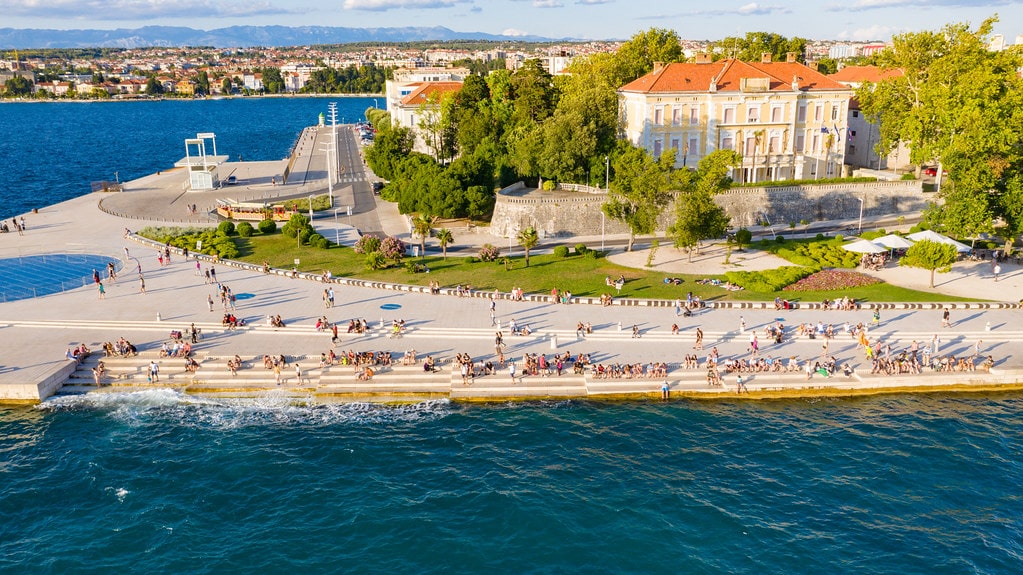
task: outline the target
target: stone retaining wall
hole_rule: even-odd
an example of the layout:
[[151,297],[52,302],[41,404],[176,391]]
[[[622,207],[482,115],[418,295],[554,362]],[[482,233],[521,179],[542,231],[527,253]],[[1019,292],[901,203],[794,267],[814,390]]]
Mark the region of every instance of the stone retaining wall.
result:
[[[934,197],[924,194],[920,181],[898,181],[756,188],[738,188],[727,191],[715,197],[715,202],[722,207],[731,218],[732,225],[738,227],[754,225],[764,220],[776,225],[827,220],[850,220],[859,218],[862,197],[863,216],[871,217],[915,212],[925,208]],[[508,194],[525,189],[521,182],[499,192],[489,230],[492,235],[504,238],[517,235],[520,230],[533,225],[543,237],[565,237],[584,235],[613,234],[624,234],[630,231],[620,222],[602,216],[601,208],[607,193],[596,188],[580,189],[576,198],[563,193],[545,198],[543,192],[534,192],[521,196]],[[670,225],[674,210],[669,205],[658,220],[658,229],[663,232]]]

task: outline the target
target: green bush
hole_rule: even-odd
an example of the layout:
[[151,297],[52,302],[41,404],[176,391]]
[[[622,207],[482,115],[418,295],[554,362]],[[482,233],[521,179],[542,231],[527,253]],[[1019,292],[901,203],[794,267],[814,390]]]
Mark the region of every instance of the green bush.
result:
[[553,252],[556,257],[561,258],[566,258],[569,254],[569,249],[567,246],[559,245],[554,248]]
[[597,259],[603,256],[605,254],[604,253],[598,250],[590,250],[588,249],[585,254],[586,254],[586,257],[593,259]]
[[915,180],[917,179],[914,173],[910,172],[907,172],[902,175],[900,179],[904,181],[908,181]]
[[284,235],[289,238],[295,238],[299,232],[299,228],[284,225],[281,230]]
[[543,183],[543,190],[546,191],[552,191],[556,189],[556,183],[552,180],[548,180],[544,182]]
[[355,253],[360,254],[367,254],[379,251],[381,243],[380,239],[374,236],[364,235],[357,240],[354,249]]
[[270,234],[274,233],[277,229],[277,225],[275,221],[271,219],[264,219],[258,223],[258,228],[261,233],[266,234]]
[[784,244],[786,240],[784,236],[783,235],[779,235],[775,237],[775,242],[778,244]]
[[332,242],[326,238],[320,236],[311,244],[316,247],[322,249],[326,249],[331,248]]
[[735,234],[735,240],[741,250],[743,246],[750,245],[752,240],[752,233],[748,229],[743,227],[738,229]]
[[473,264],[477,262],[477,258],[473,256],[466,256],[464,261],[468,264]]
[[579,243],[575,245],[575,252],[577,255],[581,255],[585,254],[591,250],[583,243]]
[[777,269],[750,272],[744,271],[731,271],[726,273],[726,279],[733,284],[739,285],[748,290],[763,293],[770,293],[779,291],[786,286],[814,273],[816,269],[800,266],[785,266]]
[[385,268],[387,265],[387,261],[383,254],[378,251],[375,251],[367,254],[364,261],[366,268],[370,270],[379,270]]
[[242,222],[237,225],[236,230],[240,237],[250,237],[254,234],[254,229],[251,223],[247,222]]
[[819,233],[815,235],[815,240],[819,241],[823,241],[827,238],[826,237],[823,233]]
[[310,239],[313,235],[317,235],[314,229],[306,227],[308,228],[302,228],[299,233],[300,235],[300,240],[302,244],[310,243]]
[[235,225],[232,221],[225,220],[218,225],[217,229],[222,235],[229,236],[235,233]]

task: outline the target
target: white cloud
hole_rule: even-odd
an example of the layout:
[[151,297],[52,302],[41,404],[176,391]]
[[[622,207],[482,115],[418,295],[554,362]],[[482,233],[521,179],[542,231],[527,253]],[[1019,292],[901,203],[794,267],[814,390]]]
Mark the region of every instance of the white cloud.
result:
[[614,0],[577,0],[575,4],[586,5],[595,5],[611,3]]
[[751,2],[737,8],[729,8],[698,10],[679,14],[651,16],[639,18],[647,20],[654,19],[661,19],[671,17],[717,16],[765,16],[775,14],[788,14],[793,11],[785,6],[771,5],[762,5],[755,2]]
[[557,0],[533,0],[532,6],[539,8],[555,8],[562,7],[562,4]]
[[428,9],[447,8],[465,3],[469,0],[345,0],[342,7],[347,10],[384,11],[395,9]]
[[524,36],[528,35],[528,33],[524,31],[512,28],[508,28],[501,32],[502,35],[515,37]]
[[295,11],[277,7],[265,0],[55,0],[2,0],[4,11],[7,15],[78,19],[85,18],[104,20],[131,20],[173,17],[184,17],[193,18],[199,15],[212,18],[245,17],[291,13]]
[[872,41],[876,40],[883,41],[888,41],[895,34],[904,32],[905,30],[900,28],[877,24],[863,28],[843,31],[838,34],[838,39],[854,41]]
[[831,11],[863,11],[892,8],[938,8],[942,7],[957,8],[969,8],[973,7],[988,8],[1013,4],[1016,0],[856,0],[848,4],[832,5],[827,8]]

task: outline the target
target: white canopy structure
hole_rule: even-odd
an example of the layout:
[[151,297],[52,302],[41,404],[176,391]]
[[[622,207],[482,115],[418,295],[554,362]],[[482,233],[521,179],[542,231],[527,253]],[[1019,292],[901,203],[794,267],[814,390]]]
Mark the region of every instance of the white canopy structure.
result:
[[924,230],[910,235],[907,237],[915,242],[917,242],[925,240],[953,245],[959,253],[965,253],[971,251],[971,247],[931,230]]
[[913,241],[896,234],[890,234],[872,240],[873,243],[893,249],[905,249],[911,247],[914,243]]
[[888,251],[888,248],[879,245],[870,241],[862,239],[842,246],[844,249],[858,253],[883,253]]

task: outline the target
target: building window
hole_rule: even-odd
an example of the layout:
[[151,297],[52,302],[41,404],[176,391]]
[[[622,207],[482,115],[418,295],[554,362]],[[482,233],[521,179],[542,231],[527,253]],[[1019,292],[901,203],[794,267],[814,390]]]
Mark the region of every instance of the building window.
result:
[[771,111],[771,123],[778,123],[782,122],[782,107],[774,107]]
[[655,159],[659,159],[662,153],[662,141],[658,139],[653,142],[653,155]]
[[699,111],[697,107],[691,107],[690,110],[690,115],[689,119],[690,121],[690,125],[699,125]]
[[802,153],[804,148],[805,142],[805,135],[801,132],[796,134],[794,144],[794,153]]
[[722,136],[721,145],[721,149],[726,150],[734,150],[734,138],[732,134],[726,134]]
[[724,109],[723,123],[730,124],[735,123],[735,107],[728,107]]
[[780,137],[776,135],[772,135],[769,139],[769,146],[768,153],[781,153],[781,143]]
[[797,118],[797,122],[805,122],[806,120],[807,109],[805,104],[801,104],[798,109]]
[[676,126],[681,125],[681,107],[674,107],[672,110],[672,124]]
[[750,107],[747,111],[747,118],[749,123],[755,123],[759,122],[759,107]]
[[753,156],[756,152],[756,138],[752,136],[746,138],[745,153],[746,156]]
[[820,139],[819,134],[815,133],[814,134],[812,144],[812,150],[815,152],[820,151]]
[[832,105],[831,112],[831,120],[833,121],[837,121],[839,113],[839,106],[837,105]]
[[852,116],[853,118],[857,118],[859,117],[859,113],[857,110],[853,110],[852,112]]
[[814,115],[815,121],[820,122],[823,118],[823,105],[818,103],[815,107],[814,111]]
[[680,148],[680,140],[677,138],[673,138],[671,141],[671,148],[678,152]]
[[654,125],[663,125],[663,109],[659,107],[655,108],[654,115]]
[[687,153],[694,155],[699,155],[699,138],[696,136],[691,136],[688,141],[687,148]]

